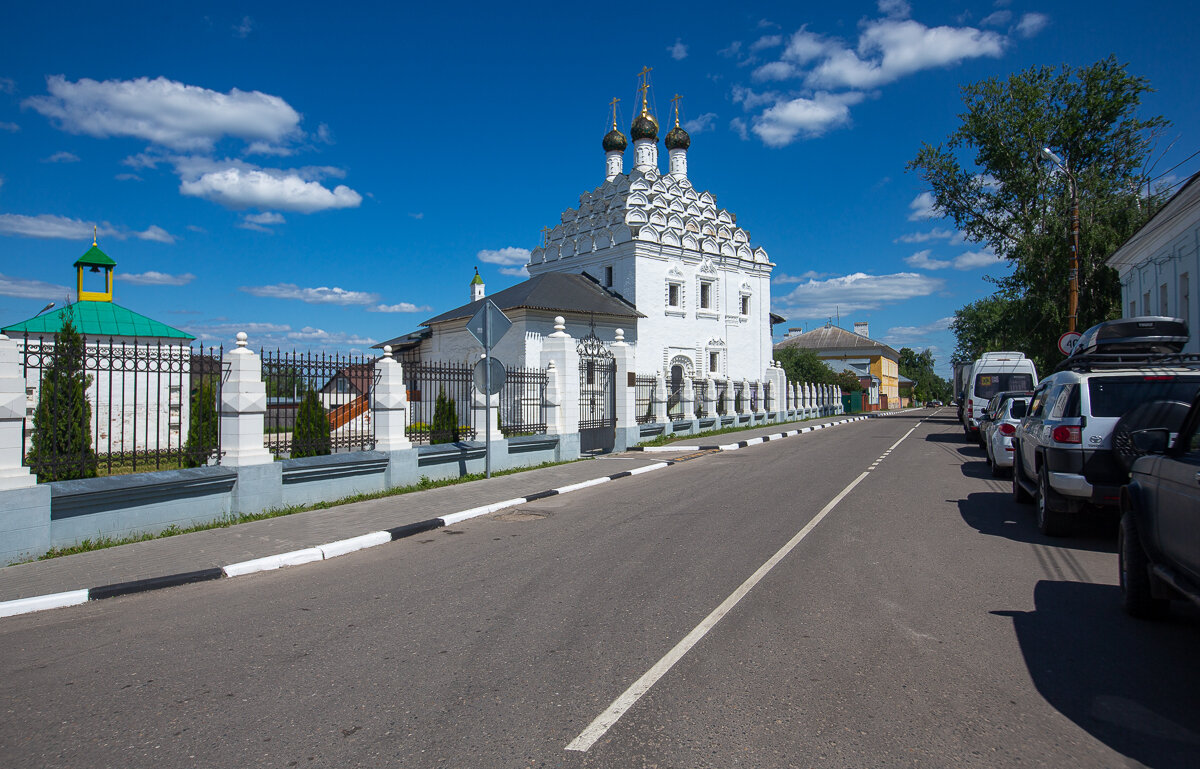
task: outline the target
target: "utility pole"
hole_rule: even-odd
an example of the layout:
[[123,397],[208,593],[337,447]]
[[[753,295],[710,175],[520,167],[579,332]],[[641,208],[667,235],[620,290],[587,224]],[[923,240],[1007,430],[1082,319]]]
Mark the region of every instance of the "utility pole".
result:
[[1068,278],[1068,332],[1076,331],[1078,308],[1079,274],[1079,204],[1077,182],[1075,177],[1064,162],[1053,152],[1047,147],[1042,150],[1043,155],[1056,164],[1067,177],[1070,184],[1072,199],[1072,207],[1070,255]]

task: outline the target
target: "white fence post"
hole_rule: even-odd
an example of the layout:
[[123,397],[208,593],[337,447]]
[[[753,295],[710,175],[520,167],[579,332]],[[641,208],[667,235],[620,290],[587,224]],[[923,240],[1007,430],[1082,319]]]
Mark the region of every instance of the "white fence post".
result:
[[228,375],[221,392],[221,464],[232,467],[273,463],[273,455],[264,447],[264,422],[266,407],[266,395],[260,356],[247,348],[247,335],[240,331],[237,335],[237,347],[224,355],[223,364],[228,367]]
[[667,411],[667,397],[665,379],[661,371],[656,372],[654,389],[652,397],[654,419],[655,423],[664,424],[668,422]]
[[33,487],[37,479],[23,463],[23,426],[26,416],[26,383],[21,371],[20,358],[16,342],[0,333],[0,490]]
[[391,345],[384,347],[384,354],[375,364],[375,371],[378,380],[374,389],[372,404],[375,422],[375,450],[388,452],[410,449],[413,445],[406,435],[408,404],[406,386],[403,378],[402,365],[393,358]]

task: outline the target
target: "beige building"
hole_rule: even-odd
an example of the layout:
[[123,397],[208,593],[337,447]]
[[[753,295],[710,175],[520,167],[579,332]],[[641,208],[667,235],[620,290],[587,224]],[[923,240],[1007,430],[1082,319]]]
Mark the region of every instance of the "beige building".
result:
[[899,395],[899,372],[898,367],[899,353],[892,347],[869,338],[867,322],[857,322],[853,332],[828,323],[822,327],[803,333],[796,333],[799,329],[789,329],[789,335],[773,346],[775,350],[791,348],[810,349],[837,371],[836,361],[868,370],[871,375],[879,379],[880,409],[895,408],[900,404]]

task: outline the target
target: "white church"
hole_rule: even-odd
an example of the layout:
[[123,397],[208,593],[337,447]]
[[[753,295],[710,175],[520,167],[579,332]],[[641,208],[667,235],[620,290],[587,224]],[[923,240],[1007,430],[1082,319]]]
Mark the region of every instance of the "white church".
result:
[[[612,128],[603,138],[606,174],[602,183],[581,195],[578,207],[565,209],[556,225],[544,229],[542,243],[530,253],[529,280],[488,297],[515,323],[494,353],[508,365],[538,366],[543,339],[553,331],[554,316],[563,315],[569,335],[578,339],[594,332],[603,341],[612,342],[619,327],[635,352],[634,370],[642,375],[662,372],[670,384],[683,378],[762,381],[772,360],[772,323],[784,320],[769,313],[772,264],[764,248],[751,246],[750,234],[737,225],[736,215],[718,206],[712,193],[695,189],[688,175],[689,134],[679,125],[677,96],[674,125],[664,138],[669,168],[664,174],[659,167],[659,124],[648,108],[646,70],[642,75],[640,112],[632,122],[633,168],[626,173],[624,154],[629,142],[617,126],[614,99]],[[464,327],[484,301],[484,287],[477,273],[471,283],[471,302],[423,322],[427,330],[385,342],[410,360],[474,362],[480,348]]]

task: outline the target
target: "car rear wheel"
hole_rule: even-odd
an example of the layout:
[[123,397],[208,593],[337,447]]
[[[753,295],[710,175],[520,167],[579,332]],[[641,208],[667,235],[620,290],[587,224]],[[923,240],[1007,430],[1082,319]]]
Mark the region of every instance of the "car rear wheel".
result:
[[1131,616],[1146,619],[1155,619],[1163,617],[1168,612],[1169,600],[1155,597],[1152,590],[1153,580],[1149,570],[1150,562],[1140,541],[1140,537],[1132,512],[1125,512],[1121,518],[1118,537],[1119,573],[1123,609]]
[[1065,536],[1068,532],[1068,521],[1064,513],[1056,509],[1061,503],[1061,497],[1050,488],[1047,469],[1043,465],[1038,474],[1038,492],[1035,498],[1037,526],[1040,532],[1046,536],[1055,537]]
[[1014,452],[1014,461],[1012,471],[1012,486],[1013,500],[1018,503],[1025,504],[1029,504],[1032,500],[1032,496],[1026,491],[1021,482],[1022,476],[1019,452]]

